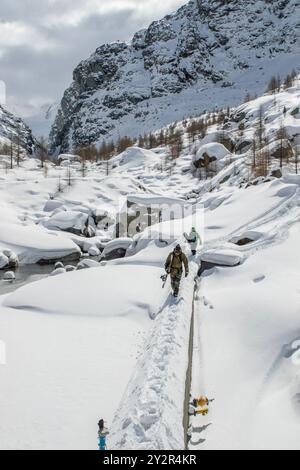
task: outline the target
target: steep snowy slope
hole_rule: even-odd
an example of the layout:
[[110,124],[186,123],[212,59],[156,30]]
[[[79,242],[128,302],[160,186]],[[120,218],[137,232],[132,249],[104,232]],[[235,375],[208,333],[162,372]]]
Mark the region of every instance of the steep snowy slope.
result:
[[31,130],[29,128],[22,120],[23,119],[17,117],[4,108],[5,107],[0,106],[0,145],[10,145],[11,140],[15,146],[19,146],[29,154],[32,154],[34,146],[34,141]]
[[229,104],[233,105],[242,99],[248,90],[252,94],[263,92],[271,76],[287,72],[299,63],[299,0],[272,1],[258,0],[242,1],[192,0],[176,12],[151,24],[149,28],[138,32],[129,44],[121,42],[100,46],[90,58],[80,63],[73,73],[73,83],[65,93],[50,135],[52,152],[63,151],[113,137],[128,135],[135,137],[142,133],[187,116],[198,115],[205,109]]

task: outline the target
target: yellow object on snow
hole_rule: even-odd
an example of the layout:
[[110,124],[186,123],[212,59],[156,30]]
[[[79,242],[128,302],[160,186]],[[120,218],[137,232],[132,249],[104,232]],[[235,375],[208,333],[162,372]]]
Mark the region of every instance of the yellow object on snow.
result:
[[201,414],[199,415],[205,416],[209,413],[209,409],[208,408],[204,408],[199,410],[198,411],[197,409],[196,414]]
[[201,397],[198,399],[196,399],[197,403],[197,406],[202,407],[209,406],[210,401],[209,400],[207,397]]

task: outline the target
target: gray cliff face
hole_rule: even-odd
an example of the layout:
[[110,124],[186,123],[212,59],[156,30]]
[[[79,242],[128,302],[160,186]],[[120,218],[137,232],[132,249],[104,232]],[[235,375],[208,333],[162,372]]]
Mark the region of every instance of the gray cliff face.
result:
[[50,134],[50,141],[52,152],[73,150],[77,147],[106,140],[127,134],[133,136],[154,129],[171,121],[195,114],[210,103],[207,90],[214,86],[223,97],[225,88],[237,86],[237,90],[245,94],[244,75],[252,71],[266,75],[262,83],[269,79],[271,71],[281,73],[283,57],[292,57],[299,52],[299,14],[300,0],[251,0],[247,1],[193,0],[172,14],[151,24],[149,28],[136,33],[130,44],[120,43],[101,45],[90,58],[81,62],[73,72],[73,82],[64,95]]
[[32,133],[31,129],[27,126],[21,118],[17,117],[4,108],[5,107],[0,106],[0,138],[5,138],[11,140],[15,143],[19,142],[21,148],[30,155],[32,155],[34,151],[35,143]]

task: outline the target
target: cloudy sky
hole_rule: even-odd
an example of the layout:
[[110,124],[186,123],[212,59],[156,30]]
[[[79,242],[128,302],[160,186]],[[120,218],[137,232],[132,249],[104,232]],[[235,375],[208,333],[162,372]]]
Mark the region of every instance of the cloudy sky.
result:
[[0,80],[5,81],[7,107],[25,119],[34,129],[35,133],[43,133],[44,129],[41,120],[41,109],[60,100],[63,92],[72,80],[72,71],[81,60],[88,57],[100,44],[117,40],[128,40],[136,31],[187,2],[186,0],[41,0],[1,0],[0,27]]

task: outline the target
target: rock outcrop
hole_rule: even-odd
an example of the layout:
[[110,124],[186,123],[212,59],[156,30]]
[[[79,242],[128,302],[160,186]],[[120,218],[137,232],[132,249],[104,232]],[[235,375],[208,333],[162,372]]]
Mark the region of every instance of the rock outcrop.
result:
[[35,142],[30,128],[26,125],[22,119],[16,116],[0,105],[0,145],[10,145],[10,141],[12,141],[15,147],[20,146],[20,149],[26,152],[27,154],[32,155],[34,151]]

